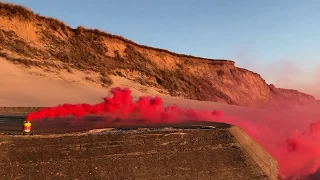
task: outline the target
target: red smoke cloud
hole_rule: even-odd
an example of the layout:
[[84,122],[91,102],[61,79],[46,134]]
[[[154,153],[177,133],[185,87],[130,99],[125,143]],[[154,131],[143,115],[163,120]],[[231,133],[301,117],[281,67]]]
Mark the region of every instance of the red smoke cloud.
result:
[[27,115],[26,120],[32,121],[33,120],[40,120],[48,117],[50,118],[61,117],[65,116],[72,115],[76,117],[80,117],[88,115],[108,115],[114,118],[119,118],[124,120],[128,120],[129,118],[142,119],[147,123],[156,123],[177,122],[190,119],[194,120],[213,119],[219,118],[224,113],[216,110],[212,112],[206,111],[196,111],[192,109],[185,110],[175,105],[167,107],[164,107],[163,103],[161,98],[157,97],[153,98],[145,96],[146,97],[140,97],[138,101],[134,102],[129,89],[114,88],[111,91],[113,95],[113,99],[108,97],[104,98],[104,102],[95,105],[83,104],[75,104],[77,105],[66,104],[56,107],[48,108],[44,108],[36,112]]
[[[175,105],[164,107],[162,99],[158,97],[153,98],[149,97],[140,97],[138,101],[134,102],[129,89],[112,88],[113,98],[106,97],[103,102],[95,105],[83,104],[79,104],[75,105],[67,104],[51,108],[45,108],[30,114],[25,118],[30,121],[43,119],[47,117],[52,118],[71,115],[78,117],[89,115],[107,115],[112,118],[127,121],[131,119],[143,119],[145,123],[163,123],[180,122],[186,120],[194,120],[222,122],[236,125],[240,127],[250,136],[260,144],[279,162],[280,168],[280,172],[288,176],[305,176],[309,174],[315,173],[320,166],[320,121],[311,124],[305,132],[300,132],[296,131],[293,135],[288,136],[288,132],[284,131],[286,127],[297,125],[301,122],[285,120],[283,118],[293,118],[297,115],[284,114],[283,116],[277,114],[276,116],[269,114],[261,115],[257,117],[251,116],[251,118],[260,120],[250,120],[250,117],[243,116],[234,117],[226,115],[221,111],[199,111],[191,109],[184,109]],[[302,115],[301,120],[307,123],[306,116]]]
[[[311,174],[316,172],[320,165],[320,121],[311,124],[308,130],[304,132],[300,133],[296,132],[293,136],[286,141],[284,145],[285,148],[279,149],[279,151],[274,152],[274,155],[281,164],[285,167],[289,167],[282,172],[287,174],[302,175],[298,173],[303,171],[303,175]],[[295,163],[292,163],[292,161],[288,161],[289,157],[295,160]]]

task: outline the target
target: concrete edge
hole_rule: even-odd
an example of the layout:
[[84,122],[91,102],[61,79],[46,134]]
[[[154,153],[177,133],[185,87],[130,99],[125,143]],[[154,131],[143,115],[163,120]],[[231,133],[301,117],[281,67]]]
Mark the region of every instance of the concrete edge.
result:
[[228,130],[235,138],[241,145],[244,149],[248,156],[252,158],[253,161],[257,163],[257,164],[268,177],[272,180],[278,180],[279,168],[278,162],[261,146],[261,145],[256,142],[246,133],[239,127],[237,126],[231,126]]

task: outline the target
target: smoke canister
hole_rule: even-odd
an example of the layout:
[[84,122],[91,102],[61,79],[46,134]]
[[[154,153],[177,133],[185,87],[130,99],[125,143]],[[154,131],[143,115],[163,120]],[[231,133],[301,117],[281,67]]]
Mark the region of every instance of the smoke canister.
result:
[[24,132],[25,132],[27,133],[31,131],[31,122],[29,121],[24,121]]

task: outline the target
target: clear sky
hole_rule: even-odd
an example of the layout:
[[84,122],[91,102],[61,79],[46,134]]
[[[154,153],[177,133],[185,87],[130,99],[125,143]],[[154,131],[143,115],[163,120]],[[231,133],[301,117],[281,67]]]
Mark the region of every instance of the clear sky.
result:
[[317,94],[320,99],[320,81],[318,77],[320,73],[320,0],[314,0],[184,0],[61,0],[5,0],[11,2],[25,6],[39,14],[56,18],[75,28],[80,25],[90,28],[97,28],[115,34],[123,36],[140,44],[167,49],[175,52],[210,58],[230,59],[235,61],[237,66],[243,67],[259,73],[269,83],[273,83],[281,87],[304,89],[310,93]]

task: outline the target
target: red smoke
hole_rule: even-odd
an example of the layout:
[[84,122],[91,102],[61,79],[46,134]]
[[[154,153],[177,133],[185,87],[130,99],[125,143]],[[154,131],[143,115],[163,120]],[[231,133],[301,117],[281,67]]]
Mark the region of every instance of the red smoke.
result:
[[153,98],[145,96],[146,97],[140,97],[138,101],[134,102],[129,89],[114,88],[111,91],[113,95],[113,99],[108,97],[104,98],[104,102],[95,105],[83,104],[75,104],[77,105],[66,104],[56,107],[48,108],[44,108],[36,112],[28,114],[26,120],[32,121],[33,120],[39,120],[43,119],[47,117],[52,118],[65,116],[72,115],[78,117],[89,115],[110,115],[115,118],[119,118],[124,120],[128,120],[129,118],[142,119],[147,123],[156,123],[177,122],[190,119],[195,120],[201,120],[206,119],[208,120],[218,118],[222,116],[223,112],[217,111],[216,110],[212,112],[206,111],[196,111],[192,109],[185,110],[175,105],[171,106],[165,108],[162,102],[162,99],[158,97]]
[[271,152],[277,160],[283,167],[282,173],[287,174],[298,176],[311,174],[316,172],[320,166],[320,121],[310,124],[309,128],[307,131],[300,133],[296,132],[292,137],[287,139],[284,143],[277,148]]
[[[47,117],[52,118],[71,115],[78,117],[89,115],[107,115],[115,119],[121,119],[125,121],[132,119],[144,120],[144,123],[166,123],[177,122],[187,120],[195,120],[208,121],[223,122],[239,126],[249,135],[266,149],[278,162],[280,166],[280,172],[285,175],[290,176],[305,176],[309,174],[315,173],[320,166],[320,121],[311,124],[306,132],[297,132],[290,136],[285,132],[283,127],[287,127],[297,125],[297,121],[285,121],[281,118],[294,118],[295,115],[285,114],[282,116],[277,114],[276,117],[271,115],[261,115],[256,118],[253,114],[251,118],[260,119],[249,121],[250,117],[238,116],[239,117],[223,116],[223,111],[198,111],[191,109],[186,110],[175,105],[164,107],[162,99],[158,97],[153,98],[149,97],[140,97],[138,101],[134,102],[129,89],[112,88],[113,98],[106,97],[103,102],[95,105],[83,104],[72,105],[66,104],[57,107],[49,108],[45,108],[30,114],[25,118],[28,120],[40,120]],[[301,121],[305,120],[302,115]]]

